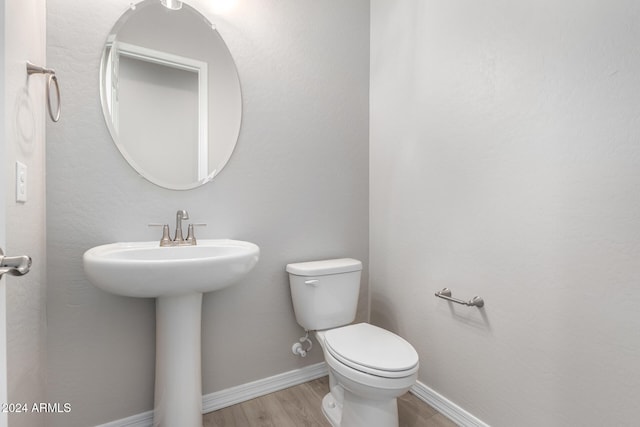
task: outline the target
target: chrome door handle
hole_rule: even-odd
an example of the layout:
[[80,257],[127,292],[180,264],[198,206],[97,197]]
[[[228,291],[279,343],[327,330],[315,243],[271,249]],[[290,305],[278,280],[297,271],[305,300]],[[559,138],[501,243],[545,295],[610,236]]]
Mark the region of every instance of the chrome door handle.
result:
[[32,259],[27,255],[11,257],[4,256],[4,252],[0,248],[0,277],[5,274],[10,274],[16,276],[20,276],[24,275],[28,273],[32,264]]

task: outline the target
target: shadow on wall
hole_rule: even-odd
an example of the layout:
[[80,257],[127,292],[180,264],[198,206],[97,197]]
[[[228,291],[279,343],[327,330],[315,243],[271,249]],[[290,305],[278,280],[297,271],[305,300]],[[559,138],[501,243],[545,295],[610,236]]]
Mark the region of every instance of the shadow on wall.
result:
[[[492,330],[489,318],[486,312],[486,308],[475,308],[457,307],[453,302],[445,302],[448,304],[452,319],[464,324],[464,325],[473,327],[477,329],[488,333],[492,332]],[[464,315],[460,314],[463,310],[465,311]]]
[[491,324],[487,312],[488,308],[486,302],[484,306],[480,308],[474,307],[469,307],[445,300],[439,299],[439,303],[443,311],[445,305],[447,306],[452,320],[459,322],[465,326],[469,326],[481,331],[488,333],[492,332]]

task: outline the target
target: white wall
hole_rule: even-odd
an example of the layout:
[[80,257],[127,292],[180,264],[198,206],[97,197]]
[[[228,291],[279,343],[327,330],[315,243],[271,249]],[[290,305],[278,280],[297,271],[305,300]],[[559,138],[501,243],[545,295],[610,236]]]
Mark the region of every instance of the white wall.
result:
[[[3,25],[4,37],[4,99],[3,137],[6,142],[5,165],[7,189],[1,193],[6,196],[6,241],[5,254],[11,256],[28,254],[33,258],[33,266],[28,275],[19,278],[8,276],[6,280],[7,395],[8,402],[34,403],[45,402],[46,349],[45,312],[45,148],[45,76],[26,77],[26,60],[41,65],[46,65],[45,48],[45,0],[5,0]],[[26,203],[15,203],[15,163],[17,159],[28,167],[27,193],[28,199]],[[9,414],[9,426],[14,427],[31,427],[44,425],[44,415],[30,412],[25,414]]]
[[[170,182],[178,185],[187,186],[198,181],[199,149],[199,82],[198,73],[191,70],[186,70],[125,56],[118,56],[117,120],[117,132],[121,148],[125,150],[131,159],[135,159],[139,170],[143,170],[147,177],[153,177],[158,182]],[[152,130],[146,128],[139,123],[154,123]],[[172,119],[158,120],[158,117],[164,117]],[[154,156],[149,156],[148,152],[154,152]]]
[[[634,0],[592,1],[472,1],[372,0],[371,9],[370,277],[372,321],[399,332],[413,343],[421,357],[420,380],[492,426],[637,426],[637,404],[640,393],[640,286],[640,131],[638,119],[640,115],[640,3]],[[435,291],[447,286],[461,299],[479,294],[487,300],[484,310],[452,305],[433,296]]]
[[[151,410],[153,402],[155,304],[151,300],[122,298],[103,293],[86,281],[80,258],[87,248],[109,242],[159,239],[158,230],[146,227],[149,222],[173,222],[177,208],[188,210],[194,222],[209,223],[197,232],[200,238],[228,237],[252,241],[261,247],[261,259],[252,273],[239,285],[205,296],[203,311],[203,392],[209,393],[315,363],[323,358],[318,350],[305,359],[296,358],[289,348],[302,333],[293,315],[285,266],[288,262],[352,255],[368,264],[368,153],[369,1],[255,0],[237,2],[237,8],[222,17],[213,15],[214,2],[199,0],[190,3],[207,13],[227,42],[237,64],[243,92],[243,123],[238,145],[229,163],[214,181],[199,189],[182,192],[161,189],[139,177],[124,161],[110,138],[100,110],[98,82],[100,56],[108,32],[131,0],[48,0],[48,63],[59,71],[63,98],[63,118],[59,124],[48,128],[47,174],[48,292],[48,400],[72,403],[72,413],[52,417],[50,425],[67,427],[93,425]],[[364,276],[360,320],[367,316],[367,280]]]

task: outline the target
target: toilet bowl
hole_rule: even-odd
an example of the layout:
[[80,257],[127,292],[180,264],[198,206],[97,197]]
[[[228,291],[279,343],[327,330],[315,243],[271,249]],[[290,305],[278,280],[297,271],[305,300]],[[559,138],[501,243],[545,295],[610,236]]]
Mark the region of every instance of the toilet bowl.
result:
[[330,392],[323,398],[322,407],[324,415],[334,427],[398,427],[397,397],[407,392],[416,381],[419,364],[418,354],[409,342],[389,331],[367,323],[350,324],[355,318],[362,265],[360,261],[348,258],[307,262],[287,265],[296,320],[307,331],[315,331],[315,336],[321,347],[329,370]]
[[379,327],[365,323],[360,323],[326,331],[317,331],[315,336],[322,348],[333,381],[330,380],[330,391],[323,400],[323,412],[333,427],[398,427],[397,403],[396,398],[407,392],[416,381],[419,364],[417,354],[410,344],[396,335]]

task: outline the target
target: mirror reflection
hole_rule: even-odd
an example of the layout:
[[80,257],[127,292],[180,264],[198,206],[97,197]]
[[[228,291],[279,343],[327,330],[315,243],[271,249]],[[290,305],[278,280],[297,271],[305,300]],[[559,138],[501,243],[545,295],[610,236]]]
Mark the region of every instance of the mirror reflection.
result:
[[132,7],[117,22],[108,38],[103,54],[101,69],[101,96],[104,116],[115,143],[122,154],[135,170],[151,182],[169,189],[190,189],[208,182],[224,167],[233,152],[240,128],[241,114],[241,101],[240,86],[234,62],[223,40],[207,19],[189,5],[178,2],[169,2],[166,6],[158,0],[147,0]]

